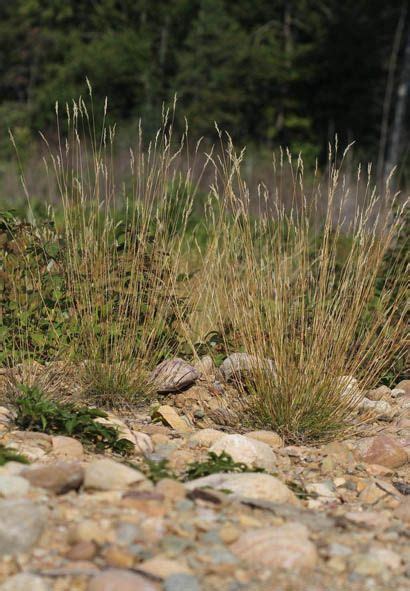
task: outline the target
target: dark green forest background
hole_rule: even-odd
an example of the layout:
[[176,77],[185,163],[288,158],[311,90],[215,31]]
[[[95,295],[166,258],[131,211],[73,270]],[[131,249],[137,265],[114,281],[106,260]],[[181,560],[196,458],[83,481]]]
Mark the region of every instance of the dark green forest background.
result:
[[162,104],[178,95],[176,126],[181,130],[187,116],[192,137],[204,136],[215,139],[214,121],[231,134],[235,142],[258,154],[267,153],[281,144],[303,152],[308,162],[325,161],[328,144],[337,132],[341,146],[356,140],[355,156],[365,161],[373,161],[381,178],[394,164],[398,165],[402,184],[408,182],[410,45],[409,12],[401,0],[14,0],[0,0],[0,158],[3,162],[12,157],[6,129],[12,128],[22,154],[32,146],[40,128],[52,136],[55,129],[54,101],[62,103],[87,93],[85,78],[90,80],[96,105],[102,106],[106,95],[109,100],[110,117],[121,127],[130,129],[141,117],[147,134],[153,133],[159,124]]

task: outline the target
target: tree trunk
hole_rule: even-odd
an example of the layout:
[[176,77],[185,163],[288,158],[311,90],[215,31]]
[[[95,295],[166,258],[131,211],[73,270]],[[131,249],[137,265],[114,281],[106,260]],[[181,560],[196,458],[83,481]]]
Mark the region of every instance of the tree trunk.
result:
[[408,96],[410,92],[410,27],[408,27],[405,49],[403,59],[403,63],[398,87],[393,120],[388,151],[388,155],[385,170],[385,177],[386,179],[395,166],[399,163],[401,146],[403,137],[404,121],[405,121]]
[[393,42],[389,63],[387,80],[383,105],[383,109],[377,165],[377,179],[381,185],[384,181],[384,176],[386,153],[386,147],[388,138],[389,122],[394,86],[395,72],[402,39],[403,32],[406,20],[407,10],[406,4],[404,1],[398,21]]

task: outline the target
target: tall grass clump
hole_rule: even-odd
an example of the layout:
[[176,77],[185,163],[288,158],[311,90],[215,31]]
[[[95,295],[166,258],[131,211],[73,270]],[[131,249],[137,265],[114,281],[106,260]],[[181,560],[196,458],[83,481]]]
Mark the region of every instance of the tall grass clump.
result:
[[[169,112],[164,110],[162,127],[153,140],[145,146],[141,129],[130,152],[129,165],[118,181],[113,162],[115,154],[115,128],[105,123],[106,105],[101,133],[95,129],[91,98],[91,108],[81,98],[61,116],[57,104],[58,145],[56,149],[42,136],[50,152],[44,163],[51,186],[58,186],[58,196],[50,195],[56,212],[55,223],[62,245],[63,257],[59,262],[64,271],[64,303],[67,310],[66,326],[70,333],[68,341],[61,332],[61,349],[56,357],[69,359],[78,364],[79,374],[86,398],[100,405],[135,403],[151,393],[150,372],[159,361],[175,352],[179,345],[179,324],[183,318],[185,307],[181,285],[184,279],[183,251],[186,245],[186,227],[191,211],[195,190],[188,165],[183,172],[174,165],[184,148],[185,134],[179,141],[173,138]],[[46,295],[39,284],[39,296],[46,305]]]
[[388,275],[380,284],[379,274],[387,251],[400,234],[403,218],[396,205],[398,195],[392,195],[387,185],[385,195],[380,197],[370,184],[370,173],[363,183],[359,169],[356,187],[347,186],[342,170],[344,160],[330,153],[328,178],[320,179],[318,171],[309,190],[304,187],[303,160],[284,153],[273,165],[279,180],[287,167],[293,181],[286,186],[260,187],[256,199],[260,211],[255,217],[255,196],[251,196],[241,176],[242,154],[236,155],[231,143],[222,159],[215,161],[219,179],[214,188],[215,198],[219,203],[219,213],[212,221],[214,234],[203,266],[216,268],[218,279],[208,297],[210,313],[218,319],[227,351],[242,351],[251,355],[252,372],[237,382],[250,420],[277,430],[289,440],[302,442],[328,438],[346,432],[357,422],[357,411],[365,391],[377,383],[386,370],[404,354],[406,311],[406,259],[401,256],[391,263]]

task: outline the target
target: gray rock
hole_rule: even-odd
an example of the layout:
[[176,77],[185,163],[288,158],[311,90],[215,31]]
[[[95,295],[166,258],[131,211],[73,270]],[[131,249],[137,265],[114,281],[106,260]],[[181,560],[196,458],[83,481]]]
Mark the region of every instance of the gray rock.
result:
[[261,359],[253,355],[246,353],[233,353],[224,360],[219,369],[226,381],[240,381],[252,375],[252,373],[263,370],[271,371],[274,375],[275,371],[273,360],[267,359]]
[[244,463],[249,466],[254,467],[260,467],[269,470],[273,470],[277,465],[276,457],[270,446],[258,440],[238,434],[228,434],[220,438],[210,447],[210,451],[218,454],[225,452],[231,456],[234,461]]
[[41,577],[27,573],[20,573],[7,579],[0,587],[0,591],[49,591],[50,587]]
[[105,457],[105,459],[96,459],[85,467],[84,489],[105,490],[121,490],[126,489],[129,485],[140,482],[145,481],[146,477],[142,473],[135,469]]
[[372,437],[367,437],[354,442],[354,453],[359,460],[372,464],[378,464],[390,468],[397,468],[402,466],[408,462],[408,458],[407,453],[398,439],[392,436],[384,435],[379,435]]
[[197,578],[192,575],[181,573],[170,575],[164,582],[164,591],[201,591],[201,588]]
[[381,415],[390,416],[394,413],[391,405],[387,401],[383,400],[371,400],[365,397],[361,402],[360,406],[363,410],[367,410],[373,412],[379,416]]
[[47,521],[48,513],[46,508],[28,500],[4,500],[0,502],[0,555],[8,554],[13,555],[27,551],[34,545],[42,533]]
[[277,478],[268,474],[262,473],[218,473],[194,480],[185,484],[187,490],[193,490],[197,488],[209,487],[218,490],[228,490],[232,494],[234,498],[259,499],[270,501],[274,503],[291,503],[296,504],[297,500],[293,492]]
[[0,496],[6,498],[15,498],[22,497],[26,495],[30,487],[30,485],[28,481],[20,476],[16,475],[0,474]]
[[74,463],[59,462],[54,464],[49,464],[44,466],[29,468],[23,471],[21,475],[29,481],[32,486],[49,490],[57,494],[64,494],[72,490],[78,490],[82,485],[84,478],[84,470],[80,464]]
[[182,359],[178,358],[176,358],[169,360],[165,360],[156,367],[156,368],[152,373],[150,379],[154,385],[158,393],[169,393],[182,391],[195,383],[200,376],[200,372],[194,367]]

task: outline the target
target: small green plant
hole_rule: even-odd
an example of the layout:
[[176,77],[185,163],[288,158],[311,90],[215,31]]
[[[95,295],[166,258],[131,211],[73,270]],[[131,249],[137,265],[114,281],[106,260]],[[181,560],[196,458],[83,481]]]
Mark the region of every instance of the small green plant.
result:
[[46,433],[67,435],[79,439],[82,443],[94,446],[96,450],[101,451],[108,449],[120,454],[125,455],[130,452],[133,447],[132,443],[120,437],[118,431],[115,427],[100,424],[96,419],[101,418],[107,418],[107,414],[96,408],[77,407],[73,404],[56,402],[47,398],[43,392],[36,387],[21,386],[22,395],[18,397],[15,403],[17,412],[16,423],[19,428],[26,430],[38,431]]
[[286,484],[288,487],[299,499],[303,500],[310,499],[314,499],[318,497],[317,493],[311,492],[313,493],[309,493],[302,484],[300,484],[295,481],[291,480],[286,480]]
[[[266,472],[263,468],[258,467],[252,468],[244,463],[239,462],[235,462],[231,456],[225,452],[221,452],[219,455],[214,452],[209,452],[206,460],[201,462],[195,461],[189,463],[185,471],[179,477],[169,468],[167,459],[163,459],[158,461],[145,459],[145,473],[150,480],[155,483],[165,478],[177,479],[183,481],[188,481],[207,476],[212,474],[223,473]],[[135,467],[140,470],[140,465]]]
[[29,463],[28,459],[23,455],[17,453],[13,450],[8,448],[3,445],[0,445],[0,466],[4,466],[8,462],[12,461],[27,464]]
[[232,472],[236,473],[253,472],[266,472],[263,468],[258,467],[252,468],[241,462],[235,462],[231,456],[225,452],[221,452],[219,455],[214,452],[208,452],[208,456],[206,460],[202,462],[191,462],[188,466],[184,474],[184,479],[189,481],[217,473],[223,473]]
[[[147,476],[154,484],[161,480],[166,478],[171,479],[177,479],[176,474],[169,468],[167,459],[163,459],[158,461],[153,460],[145,459],[145,468],[144,470]],[[137,468],[140,469],[140,467]]]

